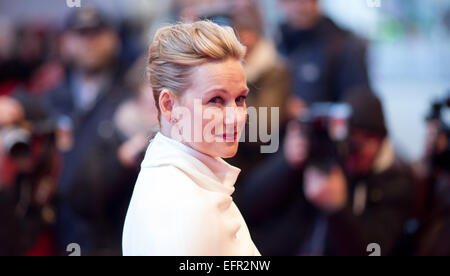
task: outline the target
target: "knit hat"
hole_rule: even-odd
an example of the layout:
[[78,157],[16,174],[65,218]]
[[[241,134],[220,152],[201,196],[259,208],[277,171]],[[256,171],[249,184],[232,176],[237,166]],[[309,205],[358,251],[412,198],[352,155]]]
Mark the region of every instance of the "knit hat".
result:
[[352,109],[352,114],[350,118],[349,123],[350,128],[359,129],[365,130],[374,133],[379,134],[383,136],[387,136],[388,132],[385,121],[382,104],[378,98],[369,87],[360,87],[350,91],[345,97],[344,101],[350,105]]
[[89,6],[79,9],[75,9],[69,16],[66,21],[65,26],[67,30],[79,31],[88,30],[101,30],[113,27],[111,23],[104,13],[103,14],[100,10],[93,6]]

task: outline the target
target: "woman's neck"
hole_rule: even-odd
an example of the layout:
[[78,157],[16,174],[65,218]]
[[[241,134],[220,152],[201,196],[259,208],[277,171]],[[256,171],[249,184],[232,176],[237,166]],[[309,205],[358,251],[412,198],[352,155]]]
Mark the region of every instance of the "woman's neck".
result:
[[165,136],[173,139],[172,134],[171,136],[172,129],[172,125],[163,118],[165,117],[162,117],[161,120],[161,125],[160,132]]

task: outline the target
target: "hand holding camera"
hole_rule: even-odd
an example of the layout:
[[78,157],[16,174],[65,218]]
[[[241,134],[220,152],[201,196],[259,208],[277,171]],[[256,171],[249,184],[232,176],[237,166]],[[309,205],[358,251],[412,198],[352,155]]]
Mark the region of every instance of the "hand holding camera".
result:
[[305,169],[304,180],[304,193],[309,202],[321,209],[328,212],[335,212],[344,208],[347,202],[347,182],[342,169],[338,166],[333,167],[330,172],[324,172],[312,166]]
[[5,96],[0,96],[0,127],[13,124],[21,120],[25,117],[23,108],[22,107],[19,102],[15,100],[12,98]]
[[347,204],[347,181],[341,165],[342,158],[338,153],[339,144],[347,139],[348,131],[348,119],[351,114],[351,109],[348,105],[340,103],[318,103],[313,105],[308,109],[304,109],[298,119],[290,122],[287,128],[287,132],[284,144],[284,155],[290,166],[294,169],[304,168],[304,172],[303,187],[305,196],[310,203],[323,210],[329,212],[339,211]]

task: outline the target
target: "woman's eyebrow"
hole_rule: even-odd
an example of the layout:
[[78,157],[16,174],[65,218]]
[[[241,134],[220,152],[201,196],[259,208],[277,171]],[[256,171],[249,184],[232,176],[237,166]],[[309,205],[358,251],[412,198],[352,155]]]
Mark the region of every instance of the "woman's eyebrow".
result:
[[208,96],[206,95],[211,94],[215,92],[218,92],[226,94],[230,94],[226,89],[218,88],[214,88],[212,89],[211,89],[204,93],[202,96]]
[[[211,89],[204,93],[203,95],[205,95],[215,92],[219,92],[227,94],[232,94],[225,89],[221,88],[214,88],[212,89]],[[247,87],[244,88],[243,87],[240,93],[242,94],[244,93],[248,94],[249,92],[249,88]]]

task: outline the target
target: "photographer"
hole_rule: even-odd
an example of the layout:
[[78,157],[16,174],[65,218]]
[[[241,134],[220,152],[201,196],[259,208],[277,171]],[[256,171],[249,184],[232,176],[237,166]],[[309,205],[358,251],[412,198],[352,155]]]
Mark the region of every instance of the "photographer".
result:
[[56,180],[59,167],[57,163],[59,157],[54,146],[54,133],[39,123],[43,114],[36,108],[29,107],[33,102],[24,91],[18,91],[11,97],[0,97],[0,149],[0,220],[3,226],[0,231],[0,255],[51,255],[55,253],[54,248],[53,230],[55,219],[54,196],[56,189]]
[[320,0],[278,0],[279,6],[284,15],[284,22],[280,25],[277,37],[278,51],[288,60],[292,78],[293,98],[290,102],[294,104],[300,101],[308,105],[315,102],[329,102],[342,101],[350,89],[359,86],[369,86],[366,57],[367,53],[367,46],[365,41],[348,31],[341,28],[331,19],[324,14],[320,7]]
[[91,6],[74,10],[66,20],[65,28],[61,35],[61,54],[66,66],[66,76],[61,85],[45,94],[43,101],[50,114],[50,118],[57,123],[60,131],[57,140],[58,147],[62,152],[62,166],[58,192],[59,200],[57,216],[58,246],[63,255],[68,244],[77,243],[81,246],[83,255],[119,255],[121,251],[121,230],[126,210],[121,203],[128,194],[122,191],[132,189],[133,179],[119,162],[117,151],[124,139],[119,133],[114,121],[114,115],[117,109],[129,96],[129,90],[124,87],[124,69],[120,61],[120,50],[122,45],[114,23],[97,8]]
[[[30,97],[17,98],[17,105],[8,103],[9,108],[18,110],[8,114],[20,114],[20,110],[28,114],[37,109],[44,110],[40,128],[53,129],[54,139],[51,143],[61,152],[60,171],[51,179],[57,181],[58,185],[57,193],[58,197],[55,218],[58,253],[65,254],[67,245],[71,243],[78,243],[82,249],[83,255],[119,255],[121,251],[121,231],[126,210],[124,202],[129,200],[128,191],[132,189],[133,179],[135,172],[126,170],[120,163],[117,155],[118,147],[125,141],[114,121],[114,116],[120,104],[128,98],[128,89],[124,88],[123,71],[120,61],[121,42],[113,23],[102,13],[93,6],[75,10],[67,19],[60,41],[60,54],[65,66],[65,77],[57,87],[45,93],[38,100]],[[9,115],[4,120],[9,123],[18,119]]]
[[403,226],[411,207],[412,178],[409,169],[396,157],[387,135],[381,104],[373,94],[359,89],[351,93],[346,101],[353,111],[349,121],[349,136],[346,142],[334,149],[325,144],[320,151],[331,156],[322,156],[322,162],[311,162],[310,156],[316,155],[312,146],[315,140],[305,137],[298,122],[291,122],[288,128],[283,151],[261,167],[246,183],[244,195],[241,205],[243,215],[249,223],[255,243],[264,255],[368,255],[366,248],[371,243],[379,243],[382,255],[391,255],[403,231]]
[[[3,147],[3,143],[0,135],[0,220],[2,224],[0,228],[0,242],[2,245],[0,248],[0,255],[3,256],[16,253],[14,250],[16,245],[17,237],[17,226],[14,214],[14,205],[11,193],[7,193],[8,188],[11,186],[13,176],[12,176],[7,167],[7,155]],[[2,96],[0,99],[0,130],[5,126],[14,123],[23,117],[23,111],[20,105],[9,97]]]
[[450,109],[450,93],[446,99],[435,102],[427,119],[427,134],[425,155],[422,161],[422,177],[418,176],[423,186],[422,191],[423,196],[421,199],[422,212],[420,212],[422,219],[422,226],[418,234],[418,246],[417,255],[426,256],[448,256],[450,253],[450,241],[449,237],[450,227],[450,145],[449,141],[450,133],[450,123],[445,115]]

